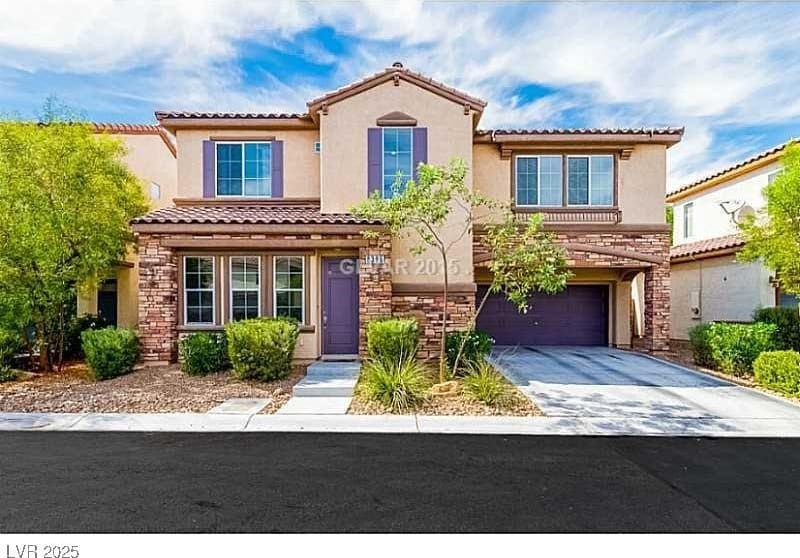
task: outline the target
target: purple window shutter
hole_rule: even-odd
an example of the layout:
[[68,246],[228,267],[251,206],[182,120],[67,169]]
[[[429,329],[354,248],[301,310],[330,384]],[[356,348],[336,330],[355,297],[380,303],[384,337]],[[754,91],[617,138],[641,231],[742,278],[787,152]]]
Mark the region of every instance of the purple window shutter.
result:
[[203,198],[215,198],[215,141],[205,140],[203,144]]
[[413,128],[413,167],[414,177],[416,180],[418,167],[420,163],[427,163],[427,128]]
[[368,145],[368,167],[367,171],[368,183],[368,195],[372,195],[373,192],[382,192],[382,132],[381,128],[369,128],[367,141]]
[[272,189],[271,196],[274,198],[282,198],[284,194],[284,176],[283,161],[284,141],[272,141],[271,153],[272,159],[272,177]]

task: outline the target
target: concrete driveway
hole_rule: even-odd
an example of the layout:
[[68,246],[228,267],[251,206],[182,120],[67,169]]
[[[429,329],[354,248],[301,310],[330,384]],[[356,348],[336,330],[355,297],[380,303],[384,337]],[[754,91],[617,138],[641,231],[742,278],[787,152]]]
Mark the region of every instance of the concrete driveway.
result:
[[789,402],[669,363],[636,353],[603,347],[497,347],[491,357],[506,376],[527,395],[549,416],[587,419],[592,426],[610,429],[629,430],[633,426],[645,431],[660,431],[670,424],[673,429],[698,428],[705,433],[710,424],[721,431],[765,429],[766,434],[780,425],[780,431],[800,429],[800,406]]

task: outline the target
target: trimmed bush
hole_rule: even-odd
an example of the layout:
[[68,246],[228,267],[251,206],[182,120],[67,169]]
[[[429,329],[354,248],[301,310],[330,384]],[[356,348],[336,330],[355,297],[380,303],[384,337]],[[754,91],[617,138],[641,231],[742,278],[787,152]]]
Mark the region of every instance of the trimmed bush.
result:
[[187,375],[202,375],[224,371],[231,367],[228,358],[227,339],[224,333],[199,332],[190,334],[181,340],[179,347],[182,360],[181,368]]
[[229,359],[235,376],[240,379],[254,379],[269,381],[285,378],[290,373],[292,359],[299,334],[299,326],[295,319],[284,318],[258,318],[229,323],[225,328]]
[[414,408],[424,401],[426,396],[426,391],[430,385],[428,370],[420,363],[414,359],[403,359],[393,360],[385,359],[372,360],[365,364],[359,389],[366,398],[380,403],[394,412],[400,412]]
[[481,361],[473,365],[473,366],[463,380],[464,389],[469,396],[490,406],[500,406],[505,402],[508,391],[508,387],[504,377],[494,369],[492,365],[485,361]]
[[753,363],[755,381],[761,385],[789,395],[800,396],[800,353],[788,349],[788,351],[770,351],[761,353]]
[[63,354],[65,359],[74,358],[79,358],[84,356],[81,343],[81,336],[83,331],[103,329],[112,326],[107,320],[99,315],[87,314],[75,317],[69,322],[65,331],[64,342],[64,352]]
[[104,329],[94,330],[85,330],[81,335],[82,345],[90,371],[96,380],[101,380],[113,378],[128,373],[132,370],[137,358],[139,349],[136,333],[129,329],[108,327]]
[[762,308],[757,310],[754,314],[754,321],[775,324],[777,328],[775,339],[776,348],[782,350],[791,350],[800,351],[800,312],[795,308],[776,307],[772,308]]
[[373,360],[387,360],[391,362],[398,362],[413,359],[417,353],[419,342],[419,324],[414,318],[391,318],[374,320],[367,324],[367,348],[368,356]]
[[22,346],[22,341],[20,337],[16,332],[4,329],[0,329],[0,365],[9,365]]
[[752,370],[752,364],[760,353],[771,350],[775,348],[774,338],[777,328],[774,324],[761,323],[745,324],[735,324],[719,322],[715,322],[710,325],[708,333],[708,342],[711,349],[712,358],[722,371],[739,376],[748,375]]
[[695,326],[690,329],[688,333],[692,351],[693,360],[697,365],[709,368],[713,368],[715,365],[708,337],[711,324],[707,323]]
[[[455,376],[460,372],[468,373],[470,367],[480,363],[491,351],[493,343],[493,339],[487,334],[478,330],[472,330],[468,331],[457,331],[446,334],[446,352],[448,365]],[[455,360],[462,342],[466,337],[466,340],[459,363],[459,371],[453,370],[455,365]]]

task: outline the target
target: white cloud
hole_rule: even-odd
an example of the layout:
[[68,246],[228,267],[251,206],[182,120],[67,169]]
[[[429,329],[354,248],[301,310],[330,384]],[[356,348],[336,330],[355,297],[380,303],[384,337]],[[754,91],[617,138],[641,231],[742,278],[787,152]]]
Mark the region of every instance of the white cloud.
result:
[[[248,42],[276,46],[290,44],[302,32],[324,24],[355,40],[346,57],[337,57],[311,41],[300,50],[317,63],[337,64],[332,88],[377,70],[399,58],[411,67],[491,101],[481,126],[534,127],[563,125],[567,114],[581,113],[582,125],[687,125],[684,142],[670,151],[673,182],[687,179],[750,149],[759,150],[755,143],[726,141],[730,128],[800,120],[800,52],[800,12],[787,5],[723,4],[513,4],[509,5],[402,2],[345,2],[227,2],[190,0],[163,2],[49,0],[6,5],[0,23],[0,65],[20,70],[92,74],[137,70],[131,80],[110,86],[120,97],[133,90],[159,107],[195,109],[299,111],[320,89],[314,80],[281,81],[265,67],[263,83],[254,86],[244,81],[237,62]],[[542,84],[555,92],[525,104],[516,91],[530,83]]]

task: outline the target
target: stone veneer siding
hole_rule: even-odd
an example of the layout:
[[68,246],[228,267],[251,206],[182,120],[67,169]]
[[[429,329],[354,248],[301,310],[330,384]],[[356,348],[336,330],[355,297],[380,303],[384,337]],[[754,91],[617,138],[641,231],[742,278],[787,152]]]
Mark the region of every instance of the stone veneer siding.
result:
[[138,234],[139,261],[138,306],[138,330],[142,360],[146,362],[174,362],[177,357],[178,292],[177,259],[173,249],[162,245],[161,240],[166,235]]
[[[366,326],[369,321],[392,316],[391,244],[390,235],[382,234],[378,238],[370,240],[369,246],[359,248],[359,353],[363,358],[366,354]],[[383,264],[366,263],[366,256],[384,256]]]
[[[659,258],[664,263],[652,265],[635,259],[611,255],[568,249],[567,260],[569,266],[577,268],[616,268],[620,269],[650,266],[645,269],[644,316],[644,348],[649,351],[659,352],[669,350],[670,332],[670,278],[669,255],[670,240],[668,232],[651,232],[639,233],[617,232],[554,232],[555,240],[562,244],[584,244],[613,249],[631,251]],[[489,252],[481,240],[481,234],[476,234],[473,239],[473,250],[476,261],[481,261]]]
[[[408,316],[415,317],[420,324],[420,346],[419,357],[426,360],[433,360],[439,357],[443,311],[443,295],[431,293],[408,293],[392,295],[392,315],[404,317]],[[448,319],[448,331],[459,329],[466,329],[475,309],[475,293],[456,293],[449,294]]]

